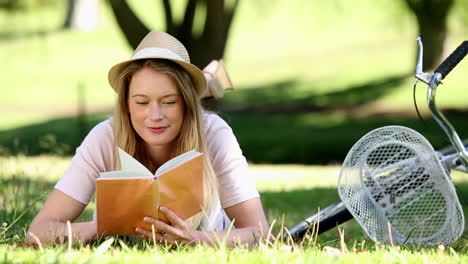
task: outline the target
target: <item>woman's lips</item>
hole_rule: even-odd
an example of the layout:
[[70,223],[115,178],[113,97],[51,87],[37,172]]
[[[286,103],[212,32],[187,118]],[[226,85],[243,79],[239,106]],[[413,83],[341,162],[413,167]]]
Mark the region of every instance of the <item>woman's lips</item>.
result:
[[160,133],[164,131],[169,127],[167,126],[161,126],[157,127],[147,127],[150,131],[156,133]]

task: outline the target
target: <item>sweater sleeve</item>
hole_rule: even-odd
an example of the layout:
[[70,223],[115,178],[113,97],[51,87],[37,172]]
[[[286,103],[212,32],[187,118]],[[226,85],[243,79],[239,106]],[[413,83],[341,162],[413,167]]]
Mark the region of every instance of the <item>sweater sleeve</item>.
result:
[[205,130],[208,149],[210,154],[215,172],[218,178],[220,199],[222,207],[226,208],[259,196],[257,189],[253,180],[248,173],[248,164],[234,135],[232,130],[226,122],[218,116],[214,114],[205,114]]
[[54,187],[59,190],[87,206],[94,193],[95,189],[95,182],[98,177],[100,172],[110,171],[113,169],[114,141],[112,130],[111,120],[107,120],[100,123],[93,128],[85,138],[80,146],[76,149],[76,153],[72,159],[71,164],[62,177]]

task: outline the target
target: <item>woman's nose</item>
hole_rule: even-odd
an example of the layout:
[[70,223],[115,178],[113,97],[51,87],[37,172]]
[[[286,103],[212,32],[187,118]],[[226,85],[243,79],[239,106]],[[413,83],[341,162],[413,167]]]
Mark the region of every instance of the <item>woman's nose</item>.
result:
[[149,118],[152,120],[157,120],[162,119],[163,115],[163,111],[159,104],[151,104],[149,108]]

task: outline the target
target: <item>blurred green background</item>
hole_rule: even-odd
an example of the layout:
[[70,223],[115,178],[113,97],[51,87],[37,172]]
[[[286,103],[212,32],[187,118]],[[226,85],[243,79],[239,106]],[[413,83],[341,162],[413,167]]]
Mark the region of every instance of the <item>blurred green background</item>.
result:
[[[446,26],[445,46],[442,57],[446,56],[468,37],[468,0],[315,0],[263,0],[247,1],[225,0],[228,9],[238,3],[227,38],[223,57],[235,87],[217,102],[205,101],[206,107],[219,113],[232,127],[246,157],[252,165],[251,173],[257,183],[269,222],[276,220],[290,226],[322,207],[338,200],[336,181],[341,163],[354,143],[372,129],[387,125],[402,125],[417,129],[437,148],[448,144],[432,134],[417,117],[412,100],[414,66],[416,55],[416,38],[419,32],[416,16],[406,3],[420,4],[435,33],[443,23],[437,17],[437,5],[452,3],[445,20]],[[114,64],[130,57],[132,50],[116,21],[109,3],[126,3],[150,30],[165,30],[164,1],[152,0],[0,0],[0,205],[0,221],[15,225],[0,242],[18,240],[42,205],[44,198],[69,164],[76,147],[91,128],[111,115],[115,96],[107,81],[107,71]],[[439,88],[436,102],[457,128],[462,138],[468,138],[468,91],[468,59],[461,62]],[[94,3],[98,15],[93,16],[91,11],[84,12],[85,23],[81,27],[63,28],[71,2]],[[220,0],[200,0],[191,34],[195,38],[202,36],[208,10],[205,3],[224,2]],[[441,133],[425,107],[426,87],[419,83],[416,96],[421,112],[428,125]],[[187,0],[170,1],[175,21],[182,21]],[[345,224],[349,240],[362,238],[363,234],[355,221]],[[454,179],[463,190],[467,191],[466,174],[458,173]],[[90,204],[79,220],[90,220],[94,204]],[[336,229],[322,240],[336,239]],[[465,248],[467,232],[459,244]],[[209,48],[201,55],[214,56]]]
[[[371,129],[385,125],[400,124],[418,129],[437,147],[447,144],[432,135],[416,117],[412,100],[412,87],[418,29],[416,17],[404,0],[308,1],[259,0],[238,2],[227,39],[224,55],[224,59],[236,89],[217,102],[206,102],[208,108],[215,110],[232,126],[248,160],[254,163],[341,163],[352,144]],[[62,29],[69,2],[55,0],[19,1],[3,0],[0,4],[0,80],[2,89],[0,99],[0,153],[4,155],[33,155],[46,154],[71,155],[92,126],[110,116],[115,97],[107,82],[107,71],[114,64],[131,56],[132,51],[116,21],[108,1],[86,1],[96,3],[97,16],[84,12],[88,25],[97,20],[96,28]],[[463,137],[468,136],[468,125],[466,121],[468,95],[466,88],[468,63],[465,59],[451,74],[439,89],[437,103],[453,121]],[[446,20],[445,57],[467,37],[467,0],[453,1]],[[134,1],[126,1],[138,17],[152,30],[166,30],[162,1]],[[207,12],[202,0],[194,19],[193,36],[201,35]],[[425,103],[425,86],[420,84],[417,91],[417,99],[422,112],[429,125],[437,129],[436,124],[430,120]],[[175,21],[181,21],[186,1],[171,1]],[[235,1],[226,1],[226,8],[232,6]],[[445,2],[432,0],[412,2]]]

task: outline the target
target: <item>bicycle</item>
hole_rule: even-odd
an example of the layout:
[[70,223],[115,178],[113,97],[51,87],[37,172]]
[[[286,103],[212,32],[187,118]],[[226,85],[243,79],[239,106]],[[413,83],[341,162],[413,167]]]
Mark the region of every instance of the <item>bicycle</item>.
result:
[[405,127],[393,126],[379,128],[368,133],[355,144],[349,152],[342,166],[338,182],[338,190],[341,200],[308,217],[299,223],[288,229],[282,238],[287,239],[299,240],[312,230],[317,234],[327,231],[351,219],[356,219],[367,235],[374,241],[397,243],[423,243],[434,245],[451,243],[461,236],[464,226],[464,218],[462,209],[450,178],[451,169],[468,173],[468,142],[462,142],[454,127],[437,108],[435,102],[436,89],[441,82],[450,72],[468,53],[468,41],[464,41],[432,74],[422,71],[423,44],[418,36],[417,40],[419,49],[415,75],[415,88],[418,81],[427,84],[427,103],[432,116],[443,130],[450,141],[451,147],[436,152],[424,137],[415,131]]

